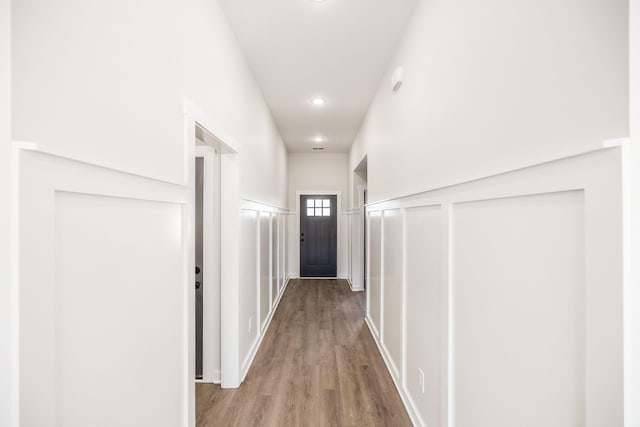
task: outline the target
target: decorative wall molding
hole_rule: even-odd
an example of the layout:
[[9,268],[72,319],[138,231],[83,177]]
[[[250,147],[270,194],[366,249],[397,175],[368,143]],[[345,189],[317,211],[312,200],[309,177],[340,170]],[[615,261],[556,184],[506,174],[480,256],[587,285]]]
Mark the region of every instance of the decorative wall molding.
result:
[[[20,219],[16,232],[18,270],[12,287],[19,293],[19,340],[20,422],[25,425],[54,426],[62,423],[77,425],[94,413],[90,402],[84,401],[78,406],[74,388],[86,376],[102,381],[94,404],[118,392],[127,393],[122,386],[134,391],[138,375],[147,375],[152,405],[157,405],[150,421],[156,425],[190,425],[189,391],[193,386],[194,368],[188,347],[190,326],[188,302],[193,291],[186,268],[188,241],[187,223],[189,198],[184,186],[144,176],[50,149],[40,144],[14,142],[16,218]],[[117,346],[105,348],[103,353],[90,345],[79,347],[74,344],[75,340],[86,341],[84,334],[102,331],[101,344],[107,346],[116,335],[126,339],[136,330],[136,322],[123,325],[135,312],[129,306],[104,313],[113,297],[130,304],[139,303],[148,285],[132,276],[121,278],[124,271],[135,268],[136,274],[149,273],[153,282],[154,306],[172,302],[163,319],[138,321],[149,339],[128,343],[127,353],[131,355],[147,354],[144,364],[138,366],[134,360],[120,367]],[[118,401],[112,414],[103,414],[107,421],[114,416],[136,419],[147,410],[146,406]],[[91,253],[73,243],[87,240],[87,231],[96,237]],[[127,246],[120,245],[119,237],[130,232],[139,234],[141,238]],[[153,254],[146,258],[137,252],[151,241],[157,241]],[[169,256],[171,261],[159,263],[155,256]],[[165,348],[166,340],[175,340],[172,351]],[[68,371],[73,360],[81,360],[74,371]],[[112,229],[116,232],[108,240],[103,231]],[[101,301],[94,301],[96,294],[109,296]],[[93,371],[81,365],[93,362]],[[91,224],[105,224],[103,230]],[[170,375],[156,375],[165,369]],[[175,305],[176,297],[182,300],[181,305]],[[135,374],[124,377],[134,367]],[[93,287],[95,293],[82,293]],[[154,326],[163,329],[154,334]],[[85,270],[94,276],[81,275]],[[114,264],[121,268],[105,268]],[[82,323],[74,320],[82,315]]]
[[296,210],[291,210],[287,208],[274,205],[267,203],[252,200],[248,199],[242,199],[241,204],[241,209],[252,210],[267,212],[283,214],[294,214]]
[[[499,314],[503,309],[502,328],[521,328],[513,331],[514,352],[524,351],[526,328],[533,328],[531,338],[542,343],[552,335],[535,336],[536,331],[548,331],[573,337],[548,348],[559,353],[551,360],[572,360],[572,367],[584,359],[584,368],[575,373],[563,368],[553,379],[539,374],[538,381],[561,381],[575,388],[563,390],[556,386],[536,391],[535,385],[523,390],[506,365],[491,372],[494,384],[512,384],[511,389],[500,389],[516,399],[510,408],[516,408],[522,399],[537,400],[538,420],[561,419],[569,423],[601,425],[623,425],[623,276],[621,263],[623,246],[623,201],[622,170],[625,140],[616,140],[497,174],[400,198],[367,205],[368,224],[367,323],[414,424],[447,426],[468,425],[468,414],[476,414],[478,423],[486,422],[472,405],[492,406],[491,393],[478,397],[471,397],[480,380],[471,380],[479,371],[474,368],[480,353],[462,355],[459,348],[473,348],[472,336],[483,336],[468,332],[485,324],[470,321],[463,295],[472,295],[476,286],[486,287],[487,292],[510,298],[530,310],[540,310],[549,318],[529,325],[520,313],[511,318],[499,299],[487,302]],[[529,258],[533,264],[511,286],[525,286],[528,275],[562,281],[551,290],[539,285],[540,292],[553,292],[553,301],[526,295],[526,287],[510,289],[508,294],[495,287],[501,280],[481,281],[497,273],[493,266],[499,261],[503,271],[518,275],[518,262],[527,267]],[[390,255],[402,254],[402,301],[400,313],[385,298],[385,287],[390,283],[398,283],[398,277],[384,269]],[[387,212],[400,209],[402,221],[401,243],[385,242]],[[553,392],[569,400],[565,409],[555,407],[540,398]],[[424,342],[429,342],[428,359],[408,361],[408,355],[420,354]],[[474,265],[464,248],[472,246],[476,258],[486,257],[487,262]],[[496,426],[513,425],[512,413],[502,410],[503,423],[497,422]],[[420,329],[407,323],[409,314],[415,323],[416,309],[423,318]],[[403,338],[399,348],[394,340],[391,349],[385,338],[389,333]],[[496,227],[494,236],[487,240],[478,240],[487,227]],[[402,315],[402,326],[388,330],[388,322]],[[488,341],[499,335],[500,330],[492,327],[486,332]],[[542,364],[544,348],[522,353],[531,356],[540,353]],[[430,295],[441,295],[435,299],[416,300],[417,295]],[[584,331],[584,342],[579,334],[562,328],[577,328]],[[584,293],[584,301],[569,296],[572,292]],[[486,322],[492,321],[492,315],[482,315],[476,319]],[[433,248],[416,250],[416,241]],[[491,246],[491,241],[503,242],[504,246]],[[544,256],[561,250],[554,259]],[[502,216],[507,219],[497,223],[492,219]],[[412,212],[412,222],[408,223],[407,212]],[[467,307],[483,308],[480,302]],[[556,264],[562,258],[570,264]],[[491,362],[499,361],[498,352]],[[407,245],[409,236],[414,243]]]
[[409,202],[412,198],[417,198],[439,190],[443,190],[503,175],[508,174],[543,165],[569,159],[583,155],[613,148],[622,147],[630,143],[629,138],[616,138],[585,146],[571,150],[568,150],[550,155],[520,164],[504,168],[480,175],[469,176],[454,182],[436,184],[429,186],[418,192],[400,195],[390,198],[370,203],[364,206],[366,211],[384,206],[386,208],[387,204],[393,205],[394,202],[403,201]]
[[[241,350],[241,382],[244,380],[254,360],[291,277],[286,272],[287,264],[286,259],[280,259],[288,254],[289,218],[293,216],[293,211],[271,205],[244,199],[241,204],[241,211],[251,215],[243,215],[243,227],[255,228],[255,230],[243,229],[242,238],[247,240],[242,243],[240,270],[252,272],[241,283],[241,292],[254,294],[248,300],[243,300],[239,315]],[[245,325],[249,326],[248,332],[244,329]],[[242,251],[256,251],[251,254]]]
[[259,349],[269,328],[272,319],[275,313],[285,291],[289,283],[292,278],[287,278],[284,286],[281,292],[277,296],[275,304],[273,308],[270,312],[267,319],[265,326],[262,332],[257,339],[253,343],[249,352],[246,356],[242,364],[242,380],[244,381],[248,372],[252,365]]
[[42,144],[26,141],[13,141],[14,148],[20,150],[37,152],[42,154],[46,154],[50,156],[73,161],[96,167],[113,171],[119,173],[160,182],[166,184],[178,186],[185,186],[184,182],[176,182],[138,172],[134,170],[126,169],[111,163],[98,160],[79,155]]

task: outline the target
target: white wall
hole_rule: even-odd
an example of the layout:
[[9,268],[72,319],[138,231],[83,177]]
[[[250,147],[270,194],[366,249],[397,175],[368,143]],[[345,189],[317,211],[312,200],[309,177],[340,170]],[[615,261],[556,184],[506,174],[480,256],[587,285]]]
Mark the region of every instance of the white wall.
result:
[[[140,0],[111,2],[64,0],[53,5],[41,0],[14,1],[12,34],[13,110],[13,139],[40,144],[36,151],[55,152],[54,157],[80,159],[99,175],[106,166],[116,174],[105,182],[93,181],[94,186],[86,189],[87,194],[102,194],[107,191],[120,198],[129,191],[148,203],[143,208],[151,215],[158,194],[145,192],[152,181],[172,195],[171,203],[188,207],[186,165],[193,160],[185,146],[185,118],[183,97],[190,99],[198,108],[217,137],[239,148],[240,154],[230,163],[239,165],[239,193],[236,197],[282,207],[287,205],[287,153],[266,104],[217,1],[201,0],[162,0],[153,4]],[[178,288],[188,289],[185,283],[176,283],[171,273],[186,261],[180,258],[162,265],[142,251],[131,233],[132,244],[123,248],[106,239],[85,242],[84,252],[91,253],[99,246],[105,262],[111,258],[137,260],[139,271],[162,272],[149,298],[164,301]],[[153,331],[149,331],[150,342],[135,343],[128,349],[132,366],[164,368],[173,372],[176,363],[185,365],[190,356],[162,351],[166,343]],[[193,396],[192,373],[185,369],[179,373],[187,385],[185,389],[153,388],[145,394],[146,399],[165,402],[171,392],[183,399],[179,407],[160,404],[156,415],[165,422],[193,423],[193,407],[187,407]],[[38,179],[82,181],[84,177],[72,175],[82,169],[73,168],[66,172],[53,168],[60,176],[41,175],[32,162],[20,178],[36,185]],[[99,205],[101,221],[114,220],[109,226],[133,227],[118,212],[128,207],[104,203]],[[106,283],[117,280],[120,285],[114,289],[124,305],[127,300],[126,289],[137,286],[134,277],[120,278],[115,271],[106,270],[101,278]],[[172,223],[150,221],[146,226],[156,229],[158,237],[170,230],[185,239],[186,214]],[[55,313],[59,304],[85,304],[91,294],[59,293],[60,300],[42,300],[43,304]],[[187,324],[179,335],[170,335],[172,348],[185,350]],[[75,254],[70,246],[60,245],[54,263],[63,263]],[[38,202],[25,199],[30,208],[52,213],[50,199]],[[65,233],[71,241],[82,238],[81,222],[74,231],[72,222],[66,224]],[[91,197],[79,198],[78,205],[64,211],[68,215],[92,206]],[[85,279],[71,269],[62,284],[72,284]],[[184,315],[187,311],[186,300],[175,299],[171,308]],[[258,296],[256,288],[253,295],[242,295],[239,313]],[[130,176],[127,192],[121,187],[105,190],[112,180],[120,184]],[[38,238],[25,227],[20,238],[31,244]],[[122,334],[135,332],[130,325],[144,325],[133,321],[129,325],[115,324]],[[58,245],[52,233],[40,238],[43,245]],[[98,364],[107,363],[100,354],[86,353]],[[169,252],[175,248],[160,241],[157,250]],[[24,405],[36,397],[23,388]],[[123,412],[144,409],[144,403],[133,409],[120,402]],[[137,313],[143,317],[154,313],[150,306]],[[107,314],[98,311],[95,322],[106,321]],[[44,410],[39,426],[52,421]],[[28,317],[32,308],[28,302],[22,302]],[[60,336],[74,332],[62,325]],[[24,262],[39,254],[23,253]],[[29,359],[33,347],[22,355]],[[43,219],[34,215],[30,220],[36,222]],[[182,248],[186,258],[188,251],[185,243]],[[31,337],[38,333],[34,326]]]
[[510,426],[623,425],[623,267],[622,179],[623,151],[621,147],[600,149],[459,185],[368,206],[369,245],[367,322],[415,425]]
[[0,211],[0,344],[0,399],[0,425],[10,426],[13,414],[11,389],[12,385],[12,369],[11,354],[13,346],[10,344],[12,327],[11,258],[11,179],[12,168],[11,161],[11,74],[11,52],[10,48],[11,30],[10,10],[11,2],[7,0],[0,0],[0,7],[0,200],[2,200]]
[[[586,4],[579,0],[545,0],[536,2],[495,0],[487,2],[434,0],[419,2],[401,43],[382,82],[351,150],[350,169],[354,169],[364,155],[368,155],[368,176],[369,201],[373,202],[436,188],[472,177],[482,176],[568,150],[609,139],[628,136],[628,81],[627,0],[597,0]],[[398,93],[390,90],[390,76],[395,66],[404,66],[404,83]]]
[[[345,278],[349,277],[350,239],[351,215],[348,211],[349,191],[349,182],[348,173],[349,155],[345,153],[291,153],[288,160],[289,198],[289,209],[295,210],[300,198],[296,193],[306,191],[315,192],[324,191],[340,193],[339,199],[338,226],[337,270],[338,277]],[[298,238],[299,234],[299,219],[291,218],[290,224],[292,232],[289,238],[290,249],[289,258],[289,272],[292,277],[299,276],[300,267]]]
[[178,64],[183,73],[181,81],[183,93],[195,101],[206,113],[217,129],[241,144],[240,167],[241,198],[267,203],[282,208],[287,207],[287,152],[266,104],[241,51],[218,2],[206,0],[189,0],[188,2],[174,1],[182,18],[179,30],[185,34],[180,56],[185,64]]
[[[78,426],[92,424],[97,426],[146,424],[174,426],[184,423],[183,390],[184,348],[178,344],[185,338],[182,329],[182,305],[183,289],[179,286],[184,272],[182,262],[182,241],[176,238],[173,224],[181,222],[182,209],[181,205],[110,197],[91,196],[61,192],[55,199],[56,267],[55,300],[55,415],[59,425]],[[27,405],[23,418],[24,425],[46,425],[46,412]],[[114,256],[114,246],[124,255],[128,250],[155,259],[156,268],[148,268],[138,257]],[[140,387],[143,383],[150,389],[145,394],[154,399],[140,399]],[[37,387],[47,388],[46,375],[35,381]],[[87,390],[88,379],[100,385],[91,391]],[[43,340],[35,347],[45,349],[47,340]],[[138,237],[134,242],[130,237],[133,229]],[[102,248],[93,248],[94,241],[102,243]],[[37,370],[38,365],[28,367]],[[97,421],[96,413],[102,413]],[[108,266],[103,260],[109,258]]]
[[628,325],[626,329],[628,334],[626,377],[627,397],[626,412],[628,425],[640,425],[640,407],[634,403],[640,401],[640,367],[637,362],[640,358],[640,315],[637,308],[640,307],[640,260],[640,0],[630,0],[630,47],[630,132],[631,140],[629,158],[629,165],[633,165],[630,172],[628,193],[629,201],[628,219],[630,228],[627,232],[629,243],[627,256],[625,260],[627,267],[627,295],[625,295],[627,319]]
[[[349,172],[367,155],[369,211],[368,321],[414,422],[419,425],[561,425],[565,424],[622,425],[622,400],[637,401],[637,394],[622,395],[622,349],[638,336],[623,341],[622,330],[636,331],[637,319],[622,319],[622,223],[622,158],[627,149],[606,150],[602,141],[629,137],[629,80],[628,3],[623,0],[597,0],[588,4],[578,0],[533,2],[496,0],[486,2],[434,0],[420,2],[366,116],[350,153]],[[404,82],[398,93],[391,92],[390,77],[396,66],[404,66]],[[398,287],[398,265],[402,265],[404,301],[400,305],[388,284]],[[355,178],[350,172],[351,207],[355,207]],[[535,401],[535,417],[523,419],[521,415]],[[529,364],[547,367],[533,377]],[[604,261],[592,254],[608,246]],[[582,189],[589,195],[583,199],[570,191]],[[596,345],[610,349],[610,354],[602,355]],[[393,340],[385,339],[385,330],[393,331]],[[638,358],[628,352],[628,365]],[[397,226],[399,208],[403,227]],[[558,401],[567,402],[564,408],[554,405]],[[398,315],[404,320],[398,332]],[[581,362],[585,370],[574,371]],[[549,289],[541,283],[558,285]]]
[[288,158],[289,190],[289,209],[295,209],[296,205],[296,191],[301,191],[306,190],[317,191],[332,190],[341,192],[341,198],[342,208],[346,209],[349,195],[348,182],[348,165],[349,155],[346,153],[314,153],[310,154],[302,153],[291,153]]
[[154,3],[153,19],[149,19],[148,3],[142,0],[109,2],[68,0],[55,5],[39,0],[15,2],[13,10],[14,139],[36,142],[113,165],[120,169],[137,171],[142,174],[177,182],[183,182],[183,96],[190,97],[222,132],[242,145],[241,188],[243,197],[282,206],[286,205],[286,151],[265,103],[217,1],[200,0],[179,1],[165,0]]

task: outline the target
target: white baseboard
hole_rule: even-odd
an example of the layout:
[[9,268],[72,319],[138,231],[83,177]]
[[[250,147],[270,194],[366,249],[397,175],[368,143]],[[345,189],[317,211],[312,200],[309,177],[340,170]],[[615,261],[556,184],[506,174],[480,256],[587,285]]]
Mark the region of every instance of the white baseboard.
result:
[[364,291],[364,288],[362,287],[354,287],[352,282],[351,279],[346,279],[352,292],[359,292]]
[[269,328],[272,319],[279,305],[281,299],[286,290],[289,283],[293,278],[288,276],[283,287],[277,298],[277,300],[266,321],[261,333],[255,341],[250,350],[242,365],[241,370],[241,382],[244,382],[247,374],[253,363],[258,351],[267,332]]
[[196,379],[195,381],[196,383],[215,384],[221,384],[221,372],[218,368],[218,370],[214,370],[212,377],[213,378],[207,379]]
[[379,340],[379,336],[375,327],[368,317],[365,317],[365,321],[381,355],[385,363],[387,369],[406,409],[411,421],[414,426],[425,426],[420,417],[415,409],[413,402],[409,395],[404,390],[400,382],[393,373],[395,368],[389,357],[385,347]]

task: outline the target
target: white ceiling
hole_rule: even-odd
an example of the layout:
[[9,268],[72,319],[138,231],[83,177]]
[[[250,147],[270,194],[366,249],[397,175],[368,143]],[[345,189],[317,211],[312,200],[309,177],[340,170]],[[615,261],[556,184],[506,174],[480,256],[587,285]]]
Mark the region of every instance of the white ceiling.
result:
[[[245,53],[290,152],[312,152],[313,138],[319,135],[325,138],[324,152],[347,152],[356,134],[417,0],[327,0],[320,2],[313,0],[221,0],[223,7]],[[326,99],[327,103],[319,108],[309,102],[315,95]]]

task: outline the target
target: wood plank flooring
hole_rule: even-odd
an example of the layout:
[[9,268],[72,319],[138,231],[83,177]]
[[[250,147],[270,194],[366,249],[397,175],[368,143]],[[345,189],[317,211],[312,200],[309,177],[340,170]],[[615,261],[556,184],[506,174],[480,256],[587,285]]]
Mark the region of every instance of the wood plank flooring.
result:
[[412,426],[408,416],[371,335],[364,321],[364,293],[353,293],[344,280],[294,280],[289,283],[255,360],[242,386],[237,390],[222,389],[217,385],[197,384],[197,427],[225,426]]

